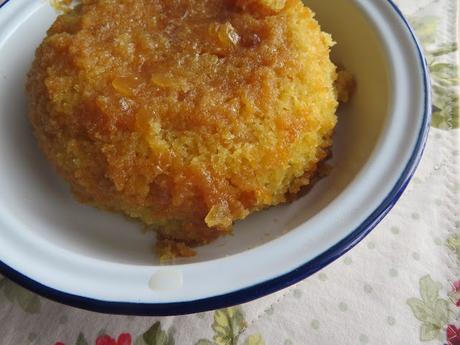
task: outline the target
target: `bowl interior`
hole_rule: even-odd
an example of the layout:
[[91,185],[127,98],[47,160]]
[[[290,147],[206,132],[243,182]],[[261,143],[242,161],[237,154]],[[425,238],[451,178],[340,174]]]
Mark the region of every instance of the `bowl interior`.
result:
[[[9,31],[0,37],[0,171],[0,209],[16,218],[25,228],[59,248],[86,256],[106,261],[137,265],[157,265],[158,261],[152,250],[155,236],[152,232],[143,232],[141,224],[118,215],[105,212],[83,205],[74,200],[65,182],[58,177],[38,149],[27,119],[27,101],[24,87],[25,79],[33,58],[34,52],[56,15],[53,9],[44,1],[35,1],[23,11],[21,18],[14,18],[19,24],[7,23]],[[272,208],[255,214],[236,224],[233,235],[222,238],[211,244],[199,248],[197,257],[176,262],[187,263],[211,260],[242,252],[279,238],[303,223],[325,208],[345,190],[358,175],[360,171],[372,158],[372,153],[385,129],[391,104],[390,77],[385,50],[376,30],[352,0],[325,1],[321,0],[309,0],[304,2],[315,11],[323,30],[331,33],[337,44],[333,49],[333,60],[354,74],[357,84],[356,93],[348,104],[342,105],[339,111],[339,122],[334,140],[333,157],[329,162],[333,167],[329,176],[320,181],[304,196],[291,204]],[[12,230],[4,227],[0,229],[0,237],[7,237]],[[337,18],[338,12],[346,21],[347,25]]]

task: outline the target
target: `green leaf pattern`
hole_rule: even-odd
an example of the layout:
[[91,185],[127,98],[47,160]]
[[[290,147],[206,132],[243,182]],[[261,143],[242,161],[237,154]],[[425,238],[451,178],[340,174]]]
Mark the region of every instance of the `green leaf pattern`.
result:
[[201,339],[194,345],[213,345],[213,342],[209,340],[205,339]]
[[452,234],[447,241],[447,244],[448,248],[452,250],[456,255],[458,260],[460,261],[460,234]]
[[79,333],[79,335],[77,339],[76,345],[89,345],[83,333]]
[[0,292],[3,292],[4,295],[9,302],[18,305],[21,309],[27,313],[32,314],[36,314],[40,312],[41,305],[40,298],[35,294],[14,283],[6,278],[0,277]]
[[242,312],[239,308],[231,307],[225,309],[217,310],[214,314],[214,321],[212,327],[215,333],[213,339],[216,345],[233,345],[237,344],[239,335],[246,327],[246,323]]
[[426,321],[429,315],[429,311],[425,304],[419,299],[415,298],[411,298],[407,300],[407,303],[411,309],[413,314],[418,320],[423,322]]
[[426,323],[425,323],[421,325],[420,330],[420,340],[426,342],[436,339],[439,333],[439,329],[434,325]]
[[[231,307],[229,308],[221,309],[214,312],[214,320],[212,325],[212,329],[214,332],[213,341],[206,339],[200,339],[195,345],[238,345],[240,337],[247,327],[247,323],[243,312],[239,307]],[[257,334],[250,335],[245,339],[244,345],[265,345],[264,341],[261,335],[257,333]]]
[[260,334],[257,334],[253,335],[249,335],[244,344],[247,345],[265,345],[264,341]]
[[[214,333],[212,340],[203,338],[197,341],[194,345],[235,345],[239,344],[239,339],[241,335],[246,329],[247,325],[244,314],[240,308],[234,307],[221,309],[214,312],[214,319],[211,327]],[[137,338],[134,345],[175,345],[174,329],[171,328],[167,333],[162,328],[160,322],[155,322],[147,331]],[[260,334],[254,334],[247,337],[243,345],[265,345],[265,342]],[[85,345],[83,344],[76,344],[79,345]]]
[[433,16],[418,16],[416,15],[412,17],[411,16],[410,21],[413,27],[416,32],[419,39],[425,47],[435,44],[436,40],[436,36],[437,30],[441,21],[439,17]]
[[447,324],[448,320],[449,309],[447,300],[443,299],[439,297],[439,292],[441,289],[441,284],[434,281],[432,279],[429,275],[422,277],[419,282],[420,298],[408,298],[407,303],[416,319],[422,322],[420,329],[420,341],[430,341],[438,337],[438,336]]
[[446,57],[457,51],[458,47],[457,42],[450,42],[441,44],[437,43],[437,34],[439,25],[441,21],[440,18],[432,16],[411,17],[411,22],[420,40],[423,44],[428,65],[431,73],[433,93],[432,97],[433,107],[432,126],[443,129],[451,129],[459,127],[459,82],[458,65],[447,61]]
[[430,276],[429,277],[428,275],[421,278],[419,283],[420,287],[420,294],[424,302],[430,304],[436,301],[437,297],[442,286],[438,283],[436,283],[432,280]]
[[135,345],[175,345],[174,332],[171,328],[168,333],[163,330],[159,321],[157,321],[141,336],[136,340]]

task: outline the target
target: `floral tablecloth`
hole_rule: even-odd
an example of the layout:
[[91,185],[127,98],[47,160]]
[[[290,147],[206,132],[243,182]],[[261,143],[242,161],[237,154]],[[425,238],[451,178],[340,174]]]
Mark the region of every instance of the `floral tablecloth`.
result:
[[363,241],[346,255],[305,281],[272,295],[241,306],[187,316],[157,318],[102,315],[65,306],[40,297],[0,276],[0,344],[103,345],[276,345],[417,344],[437,344],[460,345],[460,230],[459,119],[457,29],[457,21],[459,2],[455,0],[398,0],[398,5],[409,18],[424,46],[432,74],[434,107],[432,127],[424,157],[413,180],[397,205],[379,226]]

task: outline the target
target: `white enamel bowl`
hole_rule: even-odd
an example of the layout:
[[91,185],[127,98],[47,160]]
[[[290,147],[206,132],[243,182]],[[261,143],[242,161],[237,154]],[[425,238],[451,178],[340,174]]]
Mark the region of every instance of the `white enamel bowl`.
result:
[[430,121],[430,88],[423,56],[410,28],[396,7],[387,0],[306,0],[307,4],[315,11],[323,29],[331,33],[338,43],[333,50],[334,60],[353,73],[357,82],[357,90],[351,102],[340,110],[340,119],[334,143],[332,174],[319,182],[306,196],[291,204],[270,209],[252,216],[236,225],[234,234],[199,249],[197,257],[170,265],[160,265],[153,253],[154,234],[141,232],[141,226],[120,216],[100,211],[76,202],[63,181],[56,175],[37,148],[26,117],[25,78],[35,50],[57,13],[44,0],[8,0],[0,10],[0,268],[5,275],[30,289],[50,298],[75,306],[103,312],[145,315],[166,315],[197,312],[245,302],[278,290],[305,278],[340,256],[362,239],[384,216],[396,202],[414,171],[422,153]]

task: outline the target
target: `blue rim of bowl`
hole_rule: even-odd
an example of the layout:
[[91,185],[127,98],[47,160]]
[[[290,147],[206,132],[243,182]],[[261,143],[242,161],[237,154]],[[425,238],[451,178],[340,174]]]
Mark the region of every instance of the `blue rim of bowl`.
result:
[[[413,152],[402,174],[388,195],[371,215],[349,235],[318,256],[290,272],[255,285],[222,295],[192,301],[168,303],[136,303],[103,301],[67,293],[49,287],[29,278],[0,261],[0,273],[22,286],[46,298],[75,307],[102,313],[147,316],[167,316],[188,314],[218,309],[244,303],[253,300],[257,299],[292,285],[310,276],[335,260],[351,249],[372,231],[375,227],[386,215],[396,203],[407,186],[413,175],[423,154],[431,122],[431,86],[427,64],[420,45],[412,28],[396,4],[391,0],[386,0],[401,19],[409,31],[417,49],[420,62],[423,69],[424,97],[424,110],[422,123]],[[1,8],[12,0],[6,0],[0,7]]]

